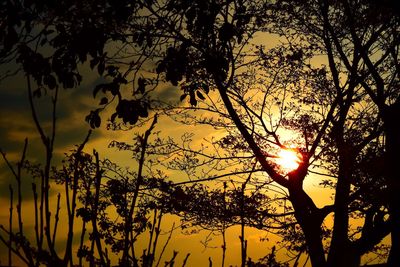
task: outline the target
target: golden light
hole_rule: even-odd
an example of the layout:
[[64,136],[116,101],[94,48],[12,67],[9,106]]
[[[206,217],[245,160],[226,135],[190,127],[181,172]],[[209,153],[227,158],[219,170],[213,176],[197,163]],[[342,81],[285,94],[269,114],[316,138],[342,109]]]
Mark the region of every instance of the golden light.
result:
[[276,163],[281,166],[282,169],[289,172],[294,170],[297,169],[301,161],[301,157],[300,154],[293,150],[285,149],[283,149],[279,151]]

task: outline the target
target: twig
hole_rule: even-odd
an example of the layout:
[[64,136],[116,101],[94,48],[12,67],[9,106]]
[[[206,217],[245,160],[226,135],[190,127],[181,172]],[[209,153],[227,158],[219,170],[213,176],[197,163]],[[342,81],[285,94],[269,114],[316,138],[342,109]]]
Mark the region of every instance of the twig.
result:
[[185,267],[186,264],[188,259],[191,254],[189,253],[188,253],[185,258],[183,262],[183,263],[182,267]]
[[22,198],[21,179],[21,173],[22,165],[25,159],[28,142],[26,138],[25,141],[23,151],[21,158],[21,159],[17,164],[17,174],[16,178],[17,182],[17,190],[18,198],[17,207],[18,221],[19,231],[21,236],[23,236],[23,231],[22,212]]
[[[89,131],[85,139],[80,145],[77,150],[74,154],[74,172],[73,176],[72,189],[71,206],[69,207],[67,202],[67,206],[69,209],[68,214],[68,230],[64,260],[66,262],[70,261],[73,266],[72,248],[74,224],[75,217],[78,188],[78,183],[80,175],[80,168],[79,164],[82,160],[82,151],[84,147],[88,141],[92,131]],[[66,190],[67,199],[69,201],[68,188],[66,184]]]
[[175,259],[178,253],[178,252],[174,250],[173,253],[173,255],[170,261],[166,261],[165,263],[165,267],[169,265],[171,267],[173,267],[175,262]]
[[59,219],[60,203],[60,197],[61,197],[60,193],[58,193],[57,198],[57,202],[55,218],[55,223],[54,227],[53,236],[52,240],[55,240],[56,236],[57,228]]
[[34,211],[35,219],[34,226],[36,241],[37,247],[38,245],[38,250],[41,250],[39,234],[38,221],[38,207],[37,203],[38,197],[37,193],[36,184],[34,183],[32,183],[32,189],[34,201]]
[[102,248],[100,237],[97,227],[97,213],[99,198],[100,193],[100,189],[102,174],[102,170],[100,170],[100,165],[99,156],[98,152],[94,151],[93,153],[95,156],[96,163],[96,167],[95,188],[96,188],[94,206],[92,212],[92,219],[93,235],[96,241],[96,245],[98,252],[100,260],[102,266],[106,266],[106,265],[103,253]]
[[166,242],[165,243],[163,247],[157,262],[156,267],[158,267],[159,264],[163,255],[168,244],[171,239],[173,231],[174,231],[175,227],[175,223],[173,223],[171,230]]
[[124,228],[125,233],[124,248],[122,258],[123,261],[126,265],[128,261],[129,247],[129,235],[130,227],[132,223],[133,215],[135,209],[136,203],[139,193],[140,186],[142,185],[143,179],[142,173],[144,164],[148,139],[157,122],[157,115],[155,115],[152,123],[146,131],[144,135],[141,139],[141,154],[139,160],[139,164],[137,177],[135,190],[133,193],[131,204],[129,210],[128,215],[125,221],[125,230]]
[[[54,243],[51,238],[50,231],[51,231],[50,226],[51,225],[50,220],[51,215],[49,201],[49,193],[50,183],[49,185],[50,168],[53,150],[52,143],[55,139],[49,140],[40,124],[39,120],[33,101],[32,89],[31,84],[30,76],[28,73],[26,77],[27,78],[28,96],[32,116],[37,130],[41,138],[43,144],[46,150],[46,164],[44,170],[42,179],[43,179],[43,199],[45,211],[44,213],[45,221],[45,225],[44,230],[48,245],[51,254],[54,258],[58,258],[57,254],[54,248]],[[54,99],[53,101],[53,131],[55,128],[54,122],[55,116]]]
[[12,259],[11,255],[12,251],[11,249],[12,245],[12,232],[13,214],[13,190],[11,185],[9,185],[10,197],[10,206],[9,211],[10,215],[9,222],[9,233],[10,231],[9,237],[8,254],[8,262],[9,266],[12,266]]
[[[152,256],[151,246],[153,242],[154,233],[157,226],[157,209],[155,209],[154,212],[153,221],[151,229],[149,235],[150,235],[149,238],[147,252],[146,259],[148,260],[149,266],[151,264],[152,260],[151,260],[154,256],[153,254]],[[150,256],[151,258],[151,259],[149,258]]]
[[161,232],[161,224],[163,213],[162,209],[161,211],[160,209],[160,214],[158,216],[158,222],[157,226],[155,230],[156,234],[155,239],[153,245],[152,256],[151,265],[152,267],[153,261],[154,263],[156,248],[158,243],[158,239]]

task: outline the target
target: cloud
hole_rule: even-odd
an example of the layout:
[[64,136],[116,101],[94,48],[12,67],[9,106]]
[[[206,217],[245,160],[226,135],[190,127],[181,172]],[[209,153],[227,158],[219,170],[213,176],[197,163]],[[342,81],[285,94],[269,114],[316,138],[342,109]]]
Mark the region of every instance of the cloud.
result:
[[161,100],[167,102],[177,102],[182,94],[183,93],[180,89],[175,86],[173,86],[166,84],[166,86],[158,89],[157,93],[157,97]]
[[[33,162],[43,162],[46,151],[35,125],[31,112],[26,88],[24,84],[25,80],[21,74],[16,75],[0,82],[0,147],[7,155],[7,159],[14,164],[20,160],[25,138],[28,138],[28,146],[26,158]],[[85,137],[89,128],[84,119],[91,109],[95,107],[98,100],[93,99],[91,91],[95,83],[100,82],[88,76],[85,82],[78,88],[66,90],[60,89],[56,115],[57,121],[54,158],[53,162],[57,164],[64,155],[64,153],[72,149],[74,144],[80,144]],[[52,97],[55,91],[49,91],[38,98],[34,98],[34,103],[40,123],[46,135],[50,135],[52,126]],[[4,160],[0,157],[0,199],[8,199],[9,193],[8,187],[11,183],[16,190],[16,184],[15,179],[6,164]],[[28,175],[24,174],[22,186],[22,192],[25,199],[32,199],[32,178]]]

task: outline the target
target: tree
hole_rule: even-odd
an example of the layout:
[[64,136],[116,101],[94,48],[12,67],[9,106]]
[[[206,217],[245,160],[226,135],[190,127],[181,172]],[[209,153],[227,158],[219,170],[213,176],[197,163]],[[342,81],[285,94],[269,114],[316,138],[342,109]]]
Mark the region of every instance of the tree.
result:
[[[390,215],[392,246],[388,263],[391,267],[399,265],[398,252],[398,213],[398,186],[396,182],[396,156],[394,151],[398,151],[398,138],[393,135],[397,128],[392,122],[391,116],[397,114],[398,99],[398,53],[399,41],[397,33],[399,27],[398,14],[395,3],[391,1],[379,4],[370,2],[354,1],[335,1],[330,3],[323,1],[307,1],[295,6],[282,0],[278,5],[285,13],[282,20],[297,34],[301,35],[308,34],[321,42],[323,51],[331,55],[329,66],[332,73],[336,72],[340,73],[344,72],[351,76],[355,83],[359,84],[365,102],[373,102],[375,106],[375,113],[379,115],[385,137],[384,144],[384,158],[385,172],[382,167],[380,176],[384,175],[384,182],[389,198],[384,200],[388,207]],[[330,253],[330,257],[335,259],[336,265],[340,265],[340,257],[346,253],[346,247],[338,247],[338,251]],[[337,242],[342,243],[346,229],[343,229],[342,237],[337,237]],[[380,160],[381,156],[377,156],[376,160]]]
[[[349,264],[358,265],[360,256],[368,251],[389,233],[382,225],[389,224],[388,220],[383,219],[356,241],[349,240],[348,232],[349,218],[349,201],[358,196],[351,194],[352,178],[354,174],[353,167],[366,148],[379,138],[381,131],[380,118],[374,115],[374,109],[360,90],[361,83],[354,73],[358,73],[361,58],[357,55],[353,58],[348,71],[344,71],[335,65],[336,55],[331,49],[326,49],[327,37],[318,43],[303,38],[297,41],[289,36],[288,46],[277,52],[277,64],[285,66],[289,69],[298,64],[300,69],[291,73],[292,80],[287,77],[286,85],[302,84],[299,76],[309,71],[308,78],[314,74],[313,86],[319,80],[325,83],[299,96],[314,94],[316,103],[312,100],[307,104],[319,104],[325,108],[322,114],[305,109],[302,114],[290,120],[294,128],[301,131],[306,139],[299,150],[303,161],[297,170],[286,173],[278,172],[266,153],[272,146],[262,147],[260,140],[265,140],[279,148],[286,148],[276,133],[275,125],[270,129],[263,123],[265,108],[272,93],[265,90],[258,93],[263,100],[252,106],[251,88],[243,86],[243,80],[252,78],[241,70],[253,60],[248,41],[253,33],[265,25],[259,13],[250,13],[250,20],[246,20],[245,27],[251,26],[252,31],[241,34],[243,26],[239,16],[242,6],[246,13],[254,8],[255,4],[241,2],[223,3],[211,1],[189,5],[179,5],[143,4],[150,14],[146,17],[159,23],[154,36],[163,36],[167,41],[169,36],[173,45],[163,47],[166,52],[157,67],[158,73],[165,73],[165,79],[175,85],[180,84],[184,92],[182,98],[189,96],[190,103],[194,106],[204,97],[200,89],[207,93],[211,89],[218,94],[219,102],[209,108],[229,121],[213,125],[233,125],[238,130],[231,138],[247,146],[238,147],[256,158],[262,169],[270,176],[272,180],[288,190],[290,200],[293,206],[296,218],[304,233],[312,263],[316,266],[332,265],[350,259],[346,255],[353,259]],[[336,165],[330,170],[339,177],[335,185],[336,196],[335,205],[318,208],[304,190],[303,183],[311,164],[318,159],[326,160],[330,157],[336,160]],[[331,211],[335,211],[335,223],[328,261],[326,263],[322,239],[321,225],[325,218]],[[316,68],[306,63],[315,53],[322,51],[327,57],[329,72],[324,68]],[[264,16],[278,26],[277,31],[285,29],[279,22],[287,23],[287,17],[283,16],[281,21],[273,12],[271,16]],[[314,26],[324,34],[324,22],[318,21],[318,14],[305,22],[317,22]],[[268,63],[272,59],[259,48],[259,57]],[[296,13],[298,9],[292,10],[290,4],[281,8],[286,11]],[[370,226],[371,216],[365,216],[365,229]],[[263,4],[264,11],[275,10],[274,5],[270,6]],[[282,86],[282,92],[297,93]],[[171,20],[165,21],[163,13],[167,12]],[[319,115],[319,120],[312,116],[307,117],[305,113]],[[322,152],[332,146],[331,155]],[[304,20],[299,22],[294,27],[302,28]],[[366,107],[361,113],[358,109],[366,102]],[[300,43],[304,40],[310,43],[308,47]],[[341,81],[342,74],[347,75],[347,80]],[[221,112],[221,103],[227,113]],[[387,207],[383,203],[378,210]],[[362,249],[355,248],[363,243]]]
[[[382,117],[382,102],[395,100],[398,93],[396,75],[389,77],[389,94],[384,94],[382,86],[376,93],[370,87],[370,80],[380,84],[382,79],[374,68],[380,67],[384,76],[388,67],[397,66],[397,43],[396,31],[386,31],[386,26],[396,30],[399,24],[383,16],[376,22],[359,24],[343,18],[355,18],[364,13],[350,15],[354,9],[346,2],[305,1],[294,5],[281,0],[270,4],[264,1],[199,1],[189,3],[182,1],[137,1],[132,5],[124,2],[119,7],[127,8],[128,14],[121,20],[111,21],[111,34],[99,40],[109,40],[117,32],[115,39],[121,43],[117,53],[109,57],[97,50],[92,56],[91,66],[97,66],[100,75],[105,69],[112,80],[94,88],[95,96],[103,92],[102,107],[92,112],[87,118],[93,128],[100,126],[99,112],[113,101],[117,101],[116,110],[111,117],[112,124],[118,116],[124,123],[135,124],[139,119],[148,116],[147,108],[154,109],[159,107],[148,99],[160,80],[168,82],[182,90],[182,100],[188,98],[190,105],[198,109],[212,112],[215,118],[194,118],[183,112],[185,123],[205,123],[217,128],[228,129],[227,136],[214,144],[248,167],[249,160],[256,160],[258,168],[288,194],[297,223],[301,226],[313,266],[335,266],[351,258],[345,265],[359,265],[360,256],[371,250],[389,231],[386,225],[394,222],[395,196],[389,201],[390,221],[380,214],[386,213],[387,203],[371,194],[363,195],[369,184],[382,195],[394,188],[387,182],[382,189],[379,173],[362,172],[358,167],[369,160],[379,160],[380,156],[374,156],[372,151],[382,152],[381,140],[382,130],[391,137],[388,120]],[[336,190],[335,204],[318,208],[304,189],[303,183],[312,166],[322,164],[328,174],[335,177],[333,183],[324,182]],[[21,61],[26,72],[40,85],[42,78],[50,76],[53,70],[37,73],[31,66],[31,58],[47,62],[28,46],[21,45]],[[298,168],[290,171],[281,170],[273,160],[278,150],[289,148],[296,151],[300,161]],[[363,46],[359,34],[374,41],[385,32],[393,37],[395,46],[382,44],[383,60],[374,61],[367,52],[374,42],[368,42]],[[269,51],[262,46],[252,46],[254,35],[265,30],[282,35],[285,44]],[[332,211],[336,215],[327,261],[325,257],[323,238],[323,221]],[[358,239],[348,234],[349,215],[358,212],[365,222]],[[283,126],[293,130],[298,134],[294,149],[279,134]],[[16,42],[12,28],[17,24],[11,19],[7,31],[7,53]],[[133,74],[130,79],[135,85],[132,98],[125,98],[122,85],[128,83],[128,74]],[[319,52],[327,57],[327,67],[320,67],[309,64]],[[383,32],[363,31],[362,25],[369,27],[384,25]],[[76,62],[78,58],[85,60],[86,51],[73,55],[71,61]],[[372,10],[372,4],[360,4],[359,11]],[[99,7],[97,14],[104,19],[108,9]],[[76,40],[72,30],[65,40]],[[393,182],[394,171],[384,179]],[[64,36],[63,31],[56,28],[56,36]],[[140,76],[144,71],[151,72],[148,77]],[[393,239],[392,249],[396,251],[396,238]],[[393,59],[394,64],[386,64],[388,58]],[[397,227],[390,230],[395,237]],[[56,52],[51,59],[57,63]],[[349,35],[354,45],[347,42]],[[116,31],[121,22],[121,32]],[[193,160],[186,163],[193,167]],[[65,24],[71,25],[67,17]],[[391,145],[386,154],[395,146]],[[278,118],[271,115],[278,113]]]
[[[52,266],[67,266],[71,265],[84,266],[85,262],[91,266],[110,266],[115,263],[121,266],[144,266],[152,266],[160,261],[164,252],[160,252],[158,262],[155,253],[158,247],[162,218],[165,213],[163,204],[157,200],[157,188],[170,186],[162,174],[148,176],[144,168],[149,155],[146,150],[149,144],[149,138],[157,120],[155,116],[149,128],[143,135],[137,134],[136,139],[137,143],[133,145],[135,153],[134,158],[137,162],[137,171],[122,168],[107,159],[101,160],[95,150],[92,155],[82,152],[89,139],[90,131],[83,143],[65,157],[60,166],[52,166],[53,147],[51,142],[44,142],[51,139],[47,138],[36,113],[36,109],[32,105],[32,112],[39,133],[44,135],[42,144],[47,153],[43,164],[30,161],[26,157],[28,142],[26,138],[21,158],[15,165],[9,161],[4,151],[0,150],[1,154],[17,184],[17,204],[14,203],[14,189],[10,184],[10,208],[9,227],[0,224],[0,240],[9,250],[8,266],[13,266],[13,255],[27,266],[37,266],[41,265]],[[26,181],[22,177],[26,175],[32,179],[33,208],[25,202],[27,197],[22,191],[22,186]],[[148,247],[140,256],[136,249],[140,249],[136,242],[139,235],[149,234]],[[65,243],[59,245],[60,237],[59,223],[67,222]],[[26,212],[30,207],[33,211],[34,223],[32,227],[25,226]],[[77,249],[72,245],[77,238],[73,234],[80,230]],[[119,262],[112,261],[109,252],[117,255]],[[17,210],[17,219],[13,218],[14,206]],[[51,136],[56,137],[54,124]],[[52,103],[56,106],[56,98]],[[55,108],[52,115],[56,116]],[[82,225],[79,230],[77,223]],[[16,221],[18,227],[13,227]]]

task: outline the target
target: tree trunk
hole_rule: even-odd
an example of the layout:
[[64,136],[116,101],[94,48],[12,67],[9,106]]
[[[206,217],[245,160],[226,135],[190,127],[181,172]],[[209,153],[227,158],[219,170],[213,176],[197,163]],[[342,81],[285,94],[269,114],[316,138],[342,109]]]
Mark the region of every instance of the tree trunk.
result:
[[385,165],[387,184],[388,188],[389,204],[388,202],[391,228],[391,234],[392,244],[388,260],[388,266],[400,266],[400,182],[398,174],[398,166],[400,166],[400,158],[399,154],[400,150],[400,127],[399,123],[400,113],[400,100],[386,109],[383,117],[386,136],[385,150]]
[[344,142],[341,142],[342,145],[338,147],[340,160],[339,165],[339,173],[336,188],[334,215],[334,222],[332,238],[327,262],[327,266],[332,267],[340,266],[353,267],[358,267],[360,264],[360,255],[354,250],[352,245],[348,238],[349,214],[348,206],[352,173],[351,174],[352,164],[354,158],[351,147],[352,146]]
[[326,266],[325,255],[322,242],[321,227],[321,221],[318,215],[317,209],[309,197],[301,187],[296,186],[295,188],[290,188],[289,191],[290,195],[290,199],[293,205],[295,212],[295,216],[302,229],[303,230],[312,266],[317,267],[322,267]]

